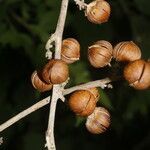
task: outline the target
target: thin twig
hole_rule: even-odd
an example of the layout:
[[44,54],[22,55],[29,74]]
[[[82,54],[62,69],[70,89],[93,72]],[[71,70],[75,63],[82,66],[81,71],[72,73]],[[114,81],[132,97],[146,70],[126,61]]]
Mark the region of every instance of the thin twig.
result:
[[41,108],[46,105],[50,102],[50,97],[48,97],[44,99],[35,104],[27,109],[21,112],[4,123],[0,125],[0,132],[1,132],[5,129],[12,125],[21,119],[33,112]]
[[59,99],[58,95],[55,90],[57,89],[53,88],[53,93],[52,93],[53,95],[51,100],[50,109],[49,119],[48,126],[46,134],[46,145],[45,145],[48,149],[49,150],[54,150],[56,149],[54,135],[54,128],[55,116],[57,101]]
[[98,80],[89,82],[84,84],[78,85],[64,90],[63,94],[66,95],[67,95],[77,90],[89,89],[90,88],[97,87],[101,87],[103,89],[110,86],[106,85],[111,82],[111,79],[107,78],[104,79]]
[[[35,111],[41,108],[46,105],[50,102],[50,96],[42,100],[25,110],[21,112],[15,116],[11,118],[7,121],[0,125],[0,132],[1,132],[12,125],[17,122],[21,119],[25,117]],[[87,89],[90,88],[95,87],[99,87],[103,88],[108,86],[110,82],[112,82],[109,78],[105,78],[105,79],[93,81],[83,84],[72,87],[64,90],[63,95],[66,95],[71,93],[77,90]],[[56,101],[52,101],[56,103],[52,104],[54,103],[51,103],[51,107],[52,107],[58,102]],[[54,111],[51,112],[54,113],[55,113],[55,109]],[[53,110],[53,108],[50,109]],[[51,117],[54,118],[54,117],[55,116]],[[56,97],[57,99],[57,96]]]
[[[46,145],[48,149],[49,150],[56,150],[54,134],[54,129],[55,113],[58,99],[63,97],[61,96],[63,95],[61,91],[61,84],[59,85],[54,85],[53,87],[52,100],[51,98],[50,110],[48,123],[48,127],[46,133]],[[61,53],[62,39],[64,28],[67,12],[67,11],[69,0],[62,0],[60,14],[59,16],[57,25],[56,30],[53,36],[54,39],[50,41],[55,42],[55,59],[61,59]],[[50,51],[50,48],[46,48],[49,49]]]
[[112,81],[108,78],[105,78],[105,79],[93,81],[83,84],[74,86],[74,87],[69,88],[64,90],[63,94],[66,95],[67,95],[77,90],[82,90],[91,88],[96,87],[101,87],[103,89],[109,85],[106,85]]
[[66,18],[68,5],[69,1],[70,0],[62,0],[62,1],[61,7],[60,14],[57,25],[55,34],[56,38],[55,43],[55,59],[61,59],[61,53],[62,39],[64,28]]

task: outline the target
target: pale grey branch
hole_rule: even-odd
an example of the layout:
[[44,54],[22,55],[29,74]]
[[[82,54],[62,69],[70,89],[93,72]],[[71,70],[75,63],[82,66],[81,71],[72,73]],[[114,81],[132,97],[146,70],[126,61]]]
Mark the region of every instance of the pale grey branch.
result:
[[[11,118],[7,121],[4,123],[0,125],[0,132],[1,132],[15,123],[26,116],[39,109],[46,105],[50,102],[50,96],[42,100],[25,110],[15,116]],[[84,84],[78,85],[64,90],[62,89],[63,91],[62,92],[64,96],[69,94],[77,90],[83,90],[94,87],[102,87],[100,88],[108,87],[108,89],[111,82],[112,82],[109,78],[105,78],[105,79],[98,80],[89,82]],[[54,98],[53,102],[50,107],[51,107],[52,113],[51,115],[54,116],[51,118],[54,118],[55,109],[54,111],[53,109],[53,106],[56,106],[57,100],[56,102]],[[59,96],[58,92],[56,96],[55,98],[58,98],[58,94]],[[49,138],[50,137],[46,138],[49,139]],[[50,125],[50,122],[49,123]]]

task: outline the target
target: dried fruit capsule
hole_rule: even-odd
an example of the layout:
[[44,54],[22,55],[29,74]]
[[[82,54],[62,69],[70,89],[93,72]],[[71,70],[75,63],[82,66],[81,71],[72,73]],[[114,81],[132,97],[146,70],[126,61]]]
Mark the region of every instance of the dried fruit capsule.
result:
[[113,49],[111,44],[107,41],[101,40],[102,41],[97,41],[94,45],[90,46],[88,50],[88,58],[92,66],[94,66],[96,68],[105,67],[103,66],[109,65],[112,58],[112,51]]
[[136,60],[132,62],[127,65],[124,70],[124,78],[129,82],[130,86],[135,87],[133,88],[137,89],[141,90],[146,89],[150,87],[150,62],[147,62],[143,60]]
[[130,41],[124,41],[126,42],[121,42],[116,45],[113,52],[113,57],[118,61],[124,62],[128,62],[140,59],[141,57],[141,51],[140,49],[134,42]]
[[94,110],[96,106],[96,101],[94,95],[90,92],[86,90],[79,90],[81,91],[77,91],[72,94],[71,95],[68,103],[71,110],[75,113],[80,116],[87,116],[91,114]]
[[89,21],[96,24],[100,24],[108,21],[110,15],[110,11],[111,11],[109,3],[103,0],[96,0],[92,2],[87,5],[86,14],[87,17]]
[[50,83],[54,84],[58,84],[62,83],[68,79],[69,73],[68,66],[64,61],[56,59],[53,59],[49,61],[44,67],[42,72],[42,76],[45,82],[49,84]]
[[75,39],[71,38],[66,38],[68,39],[64,39],[62,43],[61,55],[61,59],[67,63],[70,64],[78,60],[79,60],[80,56],[80,46],[79,42]]
[[93,94],[97,103],[98,99],[99,101],[100,95],[98,89],[94,87],[95,88],[86,89]]
[[110,115],[109,113],[105,108],[101,107],[96,107],[94,111],[91,115],[87,117],[86,126],[87,130],[92,133],[94,134],[98,134],[102,133],[106,131],[110,124]]
[[52,89],[52,84],[48,84],[43,81],[38,74],[37,71],[34,71],[31,76],[31,81],[34,88],[41,92],[43,92],[48,91]]

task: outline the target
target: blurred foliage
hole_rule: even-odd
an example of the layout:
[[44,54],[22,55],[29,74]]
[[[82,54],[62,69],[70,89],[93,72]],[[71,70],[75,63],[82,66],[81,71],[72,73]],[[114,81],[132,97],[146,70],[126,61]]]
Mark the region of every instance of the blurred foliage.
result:
[[[0,66],[1,70],[0,77],[0,122],[2,123],[19,112],[30,106],[42,98],[47,96],[50,93],[41,94],[34,90],[30,82],[30,76],[33,71],[42,67],[46,61],[45,56],[45,44],[50,34],[54,32],[59,13],[61,0],[0,0]],[[91,135],[85,128],[85,118],[78,118],[69,110],[67,106],[60,102],[58,104],[56,118],[55,133],[56,143],[58,150],[73,150],[78,149],[87,150],[96,149],[107,150],[111,149],[120,150],[149,150],[150,148],[150,102],[150,90],[141,91],[137,91],[129,87],[122,81],[118,81],[113,84],[113,89],[100,90],[101,99],[98,104],[105,107],[110,110],[112,118],[112,123],[109,131],[101,135]],[[87,20],[83,12],[78,10],[73,0],[70,1],[64,34],[64,38],[69,37],[73,37],[80,41],[82,50],[81,57],[81,61],[70,65],[70,83],[66,86],[71,86],[85,82],[102,78],[110,74],[110,68],[98,69],[92,68],[87,60],[87,47],[95,41],[102,39],[111,41],[114,46],[117,42],[125,40],[132,40],[138,44],[141,48],[144,59],[148,59],[150,55],[150,0],[110,0],[112,11],[109,22],[101,25],[94,25]],[[0,149],[7,150],[30,150],[34,149],[39,150],[44,149],[45,139],[45,131],[47,127],[47,120],[50,107],[46,106],[15,124],[11,127],[2,132],[0,136],[4,136],[4,142]]]

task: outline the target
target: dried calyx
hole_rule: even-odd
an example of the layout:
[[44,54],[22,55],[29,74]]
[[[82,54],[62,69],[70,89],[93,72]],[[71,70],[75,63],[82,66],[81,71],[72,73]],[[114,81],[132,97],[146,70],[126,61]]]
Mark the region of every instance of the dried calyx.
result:
[[41,92],[43,92],[51,90],[53,85],[52,84],[48,84],[44,81],[40,75],[40,72],[38,75],[37,71],[34,71],[31,76],[31,81],[34,88]]
[[86,12],[85,12],[87,17],[89,21],[96,24],[100,24],[108,21],[110,14],[111,9],[109,3],[104,0],[96,0],[92,2],[87,5]]
[[106,131],[110,124],[110,115],[109,113],[105,108],[101,107],[96,107],[94,111],[91,115],[87,117],[86,126],[87,130],[92,133],[94,134],[98,134],[102,133]]
[[91,114],[94,110],[96,106],[96,103],[98,99],[99,95],[96,90],[92,89],[88,89],[90,90],[80,90],[73,93],[71,95],[68,102],[70,108],[76,115],[83,116],[87,116]]
[[54,84],[59,84],[64,82],[68,79],[69,75],[69,71],[68,66],[64,61],[56,59],[53,59],[49,61],[44,67],[42,72],[42,76],[45,82],[49,84],[49,83]]
[[112,57],[112,53],[113,49],[111,44],[107,41],[101,40],[102,41],[97,41],[94,45],[90,46],[88,50],[88,58],[92,66],[94,66],[96,68],[100,68],[110,64]]
[[61,55],[61,59],[67,63],[70,64],[78,60],[79,60],[80,56],[80,45],[78,41],[76,39],[72,38],[66,38],[68,39],[64,39],[62,43]]
[[130,63],[125,67],[124,72],[124,77],[128,82],[130,85],[131,86],[135,88],[136,89],[142,90],[145,89],[150,88],[150,62],[149,62],[142,60],[137,60],[135,61],[134,61]]
[[134,42],[130,41],[123,41],[125,42],[121,42],[117,44],[114,48],[113,52],[113,56],[116,60],[117,61],[124,62],[128,62],[140,59],[141,57],[141,51],[140,49]]

